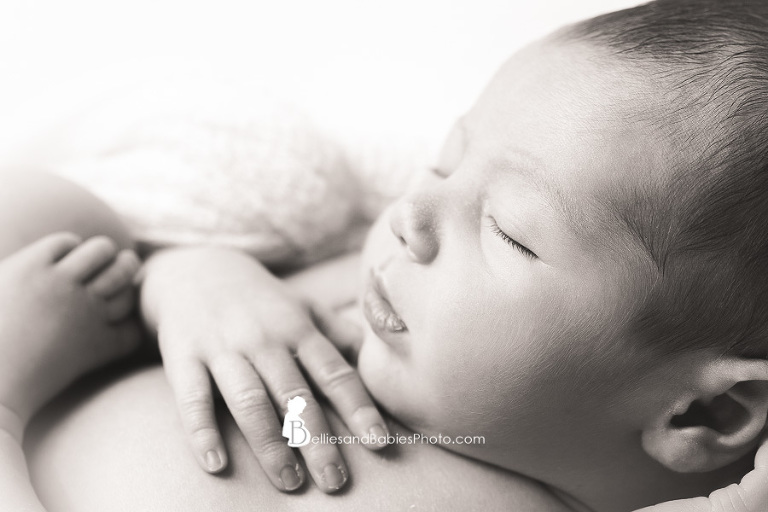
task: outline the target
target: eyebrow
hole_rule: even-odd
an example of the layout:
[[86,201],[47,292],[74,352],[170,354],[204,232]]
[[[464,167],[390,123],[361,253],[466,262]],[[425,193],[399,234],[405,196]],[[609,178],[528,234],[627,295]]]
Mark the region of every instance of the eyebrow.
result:
[[[593,233],[608,228],[608,223],[605,218],[618,218],[620,213],[607,202],[589,198],[591,210],[589,213],[569,199],[565,192],[550,179],[545,178],[541,170],[550,168],[545,163],[542,158],[527,150],[516,147],[506,148],[506,153],[504,157],[498,157],[489,163],[491,167],[497,169],[512,170],[528,179],[547,201],[547,203],[562,219],[571,232],[584,240],[587,233]],[[464,115],[457,120],[458,127],[461,131],[462,143],[462,148],[465,153],[471,145],[471,131],[468,127]]]
[[[568,230],[582,241],[598,249],[604,248],[603,244],[608,238],[605,234],[606,230],[616,235],[627,234],[653,260],[653,255],[648,251],[648,247],[637,236],[636,232],[623,222],[623,217],[613,202],[590,197],[584,199],[589,203],[584,206],[576,204],[552,179],[547,179],[542,172],[547,166],[540,157],[526,150],[518,148],[508,148],[505,156],[491,162],[490,165],[498,169],[511,170],[529,180],[540,193],[547,203],[563,220]],[[611,220],[620,221],[613,224]]]
[[[569,223],[576,224],[573,209],[560,188],[556,186],[549,180],[544,179],[539,170],[547,167],[541,158],[528,151],[517,148],[507,149],[516,159],[510,160],[508,156],[504,157],[498,157],[490,163],[490,167],[498,169],[513,169],[530,179],[549,201],[550,205],[564,217]],[[466,153],[472,139],[471,132],[467,127],[466,116],[462,116],[455,122],[461,133],[462,154]]]
[[542,159],[528,151],[517,148],[508,148],[505,157],[499,157],[489,164],[494,168],[509,171],[514,170],[515,174],[523,176],[529,180],[541,193],[551,207],[565,219],[567,224],[577,227],[582,224],[586,216],[581,209],[574,206],[561,188],[555,184],[553,180],[547,179],[542,175],[541,170],[547,168]]
[[[602,200],[593,197],[585,198],[589,201],[588,209],[575,204],[553,180],[545,178],[540,170],[548,168],[542,158],[524,149],[514,147],[506,149],[506,155],[490,162],[490,166],[497,169],[514,170],[528,179],[547,201],[548,205],[563,219],[567,228],[582,241],[597,249],[603,249],[607,237],[599,235],[607,230],[617,235],[628,235],[629,239],[654,265],[658,266],[657,258],[642,235],[639,222],[630,222],[626,213],[610,198]],[[471,137],[463,115],[457,123],[462,133],[462,145],[465,152],[470,145]],[[611,223],[611,219],[618,222]]]

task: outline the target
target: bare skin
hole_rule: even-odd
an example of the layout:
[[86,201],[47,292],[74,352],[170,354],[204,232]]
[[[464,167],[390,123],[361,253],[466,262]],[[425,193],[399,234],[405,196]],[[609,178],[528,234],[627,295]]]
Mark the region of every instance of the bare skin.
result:
[[[331,497],[313,485],[305,485],[298,494],[286,495],[274,489],[229,413],[219,408],[219,423],[231,456],[230,468],[217,478],[203,473],[188,448],[172,395],[161,369],[155,366],[128,371],[113,379],[102,377],[87,382],[41,414],[30,430],[29,465],[36,487],[49,510],[190,510],[352,510],[371,509],[408,510],[529,509],[548,511],[571,510],[540,486],[528,479],[428,444],[394,445],[376,454],[359,445],[339,445],[353,476],[346,491]],[[295,290],[348,316],[355,315],[340,308],[354,298],[357,256],[351,255],[301,273],[287,280]],[[344,436],[350,433],[328,406],[324,407],[334,433]],[[389,419],[390,433],[408,435],[411,431]]]
[[[127,321],[134,308],[135,294],[131,281],[140,264],[132,251],[119,251],[113,242],[105,237],[98,237],[82,242],[79,237],[70,233],[60,233],[44,237],[0,261],[0,327],[6,339],[27,344],[27,351],[9,351],[0,364],[0,403],[15,413],[24,424],[34,411],[58,393],[61,387],[73,381],[88,369],[95,368],[128,353],[139,345],[141,334],[138,323]],[[24,388],[24,395],[4,396],[1,391]],[[22,367],[29,371],[10,371]]]
[[[27,448],[33,475],[49,510],[307,510],[358,510],[362,509],[413,510],[465,510],[470,509],[569,510],[535,482],[429,445],[403,445],[391,447],[378,455],[356,445],[340,447],[353,473],[348,491],[329,497],[313,486],[305,486],[298,495],[283,495],[272,486],[230,416],[220,411],[221,424],[233,454],[232,467],[219,478],[204,474],[199,468],[187,446],[170,390],[159,367],[114,373],[114,366],[108,373],[87,380],[43,411],[30,429]],[[75,223],[71,228],[86,237],[100,231],[116,241],[130,240],[121,224],[108,221],[113,214],[71,185],[43,178],[46,208],[66,210]],[[353,255],[326,265],[321,265],[288,279],[290,285],[312,299],[320,300],[343,315],[354,317],[355,307],[340,311],[356,288],[356,284],[339,276],[356,276],[357,257]],[[718,490],[710,499],[700,498],[662,505],[657,510],[688,512],[711,510],[737,511],[742,500],[751,505],[745,510],[762,510],[758,504],[766,502],[763,488],[765,456],[739,486]],[[46,223],[61,230],[61,217],[21,217],[6,209],[0,219],[9,219],[9,225],[23,226],[24,236],[11,232],[17,239],[11,244],[8,230],[0,231],[0,245],[10,252],[46,234]],[[26,177],[15,183],[16,208],[36,204],[35,189]],[[24,474],[3,475],[0,486],[13,490],[28,484]],[[337,416],[325,408],[334,431],[342,435],[347,433]],[[18,502],[28,510],[44,510],[31,504],[35,494],[27,494],[28,501]],[[391,432],[407,435],[406,429],[389,419]],[[48,262],[41,267],[55,275],[60,269]],[[83,295],[77,282],[74,296],[63,296],[64,300]],[[3,491],[3,505],[18,509],[8,503],[8,494]],[[9,444],[0,435],[0,450]],[[36,372],[41,381],[51,376]],[[9,458],[19,458],[22,452],[16,451]],[[92,341],[104,341],[97,337],[88,337]],[[13,287],[13,278],[4,285]],[[0,201],[0,209],[10,204]]]
[[[106,383],[104,375],[88,378],[37,416],[26,436],[30,468],[48,510],[165,510],[254,510],[255,503],[266,510],[390,508],[407,510],[413,503],[423,510],[465,509],[480,504],[496,509],[503,504],[541,502],[544,510],[564,510],[535,483],[431,445],[392,446],[379,455],[357,445],[340,447],[353,475],[349,490],[333,497],[307,482],[296,496],[283,494],[272,485],[230,415],[220,410],[220,421],[232,456],[231,468],[216,478],[201,471],[188,447],[170,388],[160,367],[123,372]],[[24,172],[4,177],[0,193],[0,259],[0,280],[15,308],[23,296],[33,308],[8,317],[29,327],[29,317],[39,320],[31,325],[48,329],[66,343],[81,339],[62,353],[42,352],[49,364],[44,374],[37,365],[30,381],[49,384],[52,389],[36,391],[36,400],[13,398],[33,411],[79,374],[128,350],[134,342],[133,334],[113,327],[109,320],[119,318],[131,293],[125,290],[135,263],[123,251],[131,246],[130,236],[115,214],[80,188],[50,175]],[[338,280],[341,275],[355,277],[356,257],[339,259],[340,264],[323,265],[288,279],[294,288],[334,309],[351,302],[357,283]],[[17,460],[20,472],[2,480],[9,489],[26,485],[22,460]],[[19,504],[35,511],[32,487],[19,495]],[[325,407],[334,433],[348,433],[338,417]],[[62,364],[68,352],[81,358],[74,365]],[[407,430],[390,421],[393,433],[408,434]],[[6,338],[15,345],[32,337],[19,335],[24,339]],[[36,389],[25,385],[14,385],[14,389]],[[116,350],[100,352],[93,348],[106,347]],[[69,369],[54,380],[55,371]],[[29,356],[29,351],[5,350]],[[40,284],[34,288],[25,287],[30,281]],[[38,333],[36,340],[52,341]],[[14,460],[21,454],[13,448]]]
[[130,237],[113,212],[89,193],[66,181],[47,174],[28,171],[0,174],[0,324],[5,338],[0,346],[18,347],[6,352],[0,367],[0,403],[23,423],[66,385],[87,371],[123,355],[138,346],[141,336],[138,322],[132,320],[136,298],[133,280],[139,266],[139,260],[133,251]]
[[0,175],[0,325],[3,335],[0,339],[0,438],[0,490],[4,510],[43,511],[28,478],[20,440],[31,415],[80,376],[128,353],[139,345],[142,334],[135,316],[135,293],[133,279],[139,265],[138,257],[130,248],[130,238],[105,205],[73,185],[44,174],[20,173]]

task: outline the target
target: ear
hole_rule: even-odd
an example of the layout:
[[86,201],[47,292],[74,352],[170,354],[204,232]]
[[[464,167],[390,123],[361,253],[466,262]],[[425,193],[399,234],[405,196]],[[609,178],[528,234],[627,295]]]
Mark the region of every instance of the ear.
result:
[[657,417],[642,433],[642,445],[647,454],[668,468],[680,472],[701,472],[710,471],[736,461],[755,447],[766,424],[766,416],[768,412],[768,360],[724,356],[697,368],[692,384],[684,396],[676,397],[668,410]]

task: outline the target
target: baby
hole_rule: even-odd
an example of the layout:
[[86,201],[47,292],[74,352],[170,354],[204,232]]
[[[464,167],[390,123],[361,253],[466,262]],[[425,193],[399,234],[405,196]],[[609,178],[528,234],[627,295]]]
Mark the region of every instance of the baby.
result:
[[[751,466],[768,414],[768,20],[768,7],[763,1],[660,1],[571,25],[517,53],[504,65],[471,110],[452,129],[436,167],[416,176],[407,194],[388,208],[371,228],[362,255],[360,303],[365,317],[361,345],[353,327],[295,295],[258,263],[238,252],[216,248],[174,249],[151,256],[144,270],[141,309],[147,326],[156,331],[169,382],[177,397],[180,415],[201,466],[214,473],[228,465],[226,452],[214,418],[211,377],[274,486],[290,492],[306,480],[305,470],[280,434],[288,400],[299,395],[308,403],[302,417],[312,435],[330,430],[307,382],[329,399],[354,435],[368,436],[370,448],[382,448],[387,426],[365,390],[391,415],[418,432],[446,437],[484,436],[485,444],[446,444],[445,448],[540,482],[547,496],[531,495],[530,510],[550,510],[554,499],[575,510],[626,511],[665,500],[701,495],[739,480]],[[334,445],[311,443],[301,449],[308,473],[321,489],[330,493],[346,484],[349,472]],[[9,409],[25,399],[10,367],[0,382],[0,397]],[[89,264],[88,282],[97,281],[102,264]],[[340,356],[339,349],[357,359],[357,372]],[[1,263],[2,276],[12,272],[13,255]],[[17,339],[6,342],[4,350],[23,352]],[[29,311],[26,322],[41,315]]]

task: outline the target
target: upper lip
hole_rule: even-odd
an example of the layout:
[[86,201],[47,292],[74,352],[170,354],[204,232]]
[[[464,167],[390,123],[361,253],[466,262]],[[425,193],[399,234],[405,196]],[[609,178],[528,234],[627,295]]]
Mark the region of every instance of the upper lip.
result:
[[[402,319],[392,303],[391,299],[382,276],[375,268],[371,270],[371,279],[373,288],[387,304],[391,310],[400,322],[403,322]],[[403,323],[402,327],[407,330],[407,329]]]
[[391,306],[392,304],[382,279],[381,274],[374,269],[371,270],[371,275],[375,289]]

